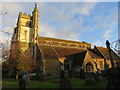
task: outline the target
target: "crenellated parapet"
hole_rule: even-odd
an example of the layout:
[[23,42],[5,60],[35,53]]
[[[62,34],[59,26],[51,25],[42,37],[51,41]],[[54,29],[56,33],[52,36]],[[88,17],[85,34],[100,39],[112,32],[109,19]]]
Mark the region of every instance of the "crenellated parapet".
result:
[[28,15],[25,13],[19,12],[19,17],[29,19],[31,18],[31,15],[29,13]]
[[17,26],[19,27],[20,26],[31,27],[31,17],[33,17],[29,14],[24,13],[20,12],[19,13],[19,18],[18,16]]

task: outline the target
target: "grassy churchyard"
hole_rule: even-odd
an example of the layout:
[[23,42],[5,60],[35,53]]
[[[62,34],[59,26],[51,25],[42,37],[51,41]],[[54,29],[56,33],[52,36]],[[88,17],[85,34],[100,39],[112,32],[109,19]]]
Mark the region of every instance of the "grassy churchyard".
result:
[[[56,79],[52,79],[41,81],[30,80],[29,85],[28,83],[27,88],[58,88],[59,86],[59,80],[61,79],[54,78]],[[106,80],[102,80],[98,82],[94,85],[90,86],[91,85],[85,85],[85,81],[83,79],[75,78],[68,78],[68,79],[70,82],[72,86],[72,88],[105,88],[107,83],[107,81]],[[19,86],[19,81],[15,79],[9,78],[3,78],[2,82],[2,86],[3,90],[5,88],[18,88]]]

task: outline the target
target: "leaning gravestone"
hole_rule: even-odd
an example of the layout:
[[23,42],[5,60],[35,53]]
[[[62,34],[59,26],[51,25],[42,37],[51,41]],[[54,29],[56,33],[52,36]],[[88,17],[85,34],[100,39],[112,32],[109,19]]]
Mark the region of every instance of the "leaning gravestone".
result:
[[19,82],[19,90],[25,90],[26,86],[25,80],[24,79],[20,79]]
[[59,88],[60,90],[64,88],[69,88],[67,89],[71,90],[72,87],[70,82],[67,78],[63,77],[63,79],[62,77],[59,83]]
[[23,74],[20,74],[19,77],[19,90],[25,90],[26,88],[26,84],[24,79],[23,78]]
[[84,75],[85,79],[85,84],[88,85],[94,85],[95,84],[95,80],[92,72],[86,72],[84,73],[85,77]]

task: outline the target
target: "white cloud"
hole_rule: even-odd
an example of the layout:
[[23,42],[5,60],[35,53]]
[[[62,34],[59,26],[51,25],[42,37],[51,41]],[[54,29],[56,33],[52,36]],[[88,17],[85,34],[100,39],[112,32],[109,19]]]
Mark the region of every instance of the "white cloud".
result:
[[40,35],[50,37],[55,37],[56,36],[55,29],[55,28],[50,26],[46,24],[40,24],[39,27],[40,27],[39,30],[39,35],[42,36]]
[[81,7],[74,10],[73,12],[76,13],[85,15],[89,15],[92,10],[97,4],[96,2],[87,2],[82,4],[81,3]]
[[[61,5],[62,5],[61,3],[60,6],[59,6],[56,4],[50,5],[52,4],[44,3],[39,3],[40,8],[39,6],[40,14],[43,15],[50,15],[45,17],[47,18],[44,18],[49,22],[58,22],[56,23],[60,22],[58,23],[64,23],[71,19],[73,15],[73,12],[72,14],[70,8],[68,11],[67,7],[69,7],[69,3],[68,5],[64,3],[63,2],[63,8]],[[65,6],[66,5],[68,6]]]
[[10,3],[2,3],[2,8],[3,12],[8,12],[8,14],[15,14],[19,12],[17,11],[22,11],[23,9],[23,7],[18,3],[14,3],[16,2],[12,3],[8,2]]
[[65,39],[74,40],[78,40],[78,34],[70,31],[63,28],[60,29],[60,30],[55,27],[47,25],[48,24],[40,24],[39,27],[40,27],[39,31],[39,35],[42,36],[50,37],[57,38]]
[[[8,26],[11,27],[12,26],[13,27],[14,26],[15,27],[17,22],[17,18],[13,17],[15,18],[12,18],[8,17],[10,18],[6,17],[8,18],[3,17],[3,19],[2,24],[8,27]],[[17,14],[16,15],[17,17]],[[7,22],[6,23],[6,21],[7,21]]]
[[7,3],[9,2],[6,2],[2,3],[2,12],[7,12],[7,14],[6,15],[2,15],[2,22],[3,26],[7,26],[12,27],[14,26],[15,28],[15,26],[17,22],[16,23],[18,16],[18,14],[19,12],[24,10],[22,5],[20,3],[12,2]]
[[14,28],[12,27],[7,26],[1,31],[4,31],[6,33],[11,34],[9,35],[13,34]]
[[0,32],[0,42],[4,44],[4,47],[8,48],[10,46],[11,38],[13,32],[13,28],[11,27],[7,27],[3,28]]
[[[95,13],[91,14],[94,16],[93,19],[95,23],[94,25],[89,27],[84,27],[87,28],[88,28],[90,32],[91,31],[102,30],[106,30],[110,29],[113,30],[116,26],[117,28],[118,22],[118,11],[119,10],[115,9],[112,10],[108,8],[108,7],[104,5],[104,8],[102,5],[98,8],[102,8],[101,7],[103,8],[98,12],[101,14]],[[108,13],[109,11],[109,16],[103,13],[105,12],[106,14],[106,8]]]
[[44,19],[48,20],[48,22],[52,21],[51,22],[63,23],[67,24],[65,23],[70,23],[70,20],[75,16],[73,15],[80,14],[85,15],[89,15],[93,9],[97,4],[96,2],[90,2],[82,3],[84,2],[74,3],[67,2],[65,3],[59,3],[53,4],[43,3],[39,3],[39,8],[41,16],[42,15],[49,15]]
[[74,40],[78,40],[78,34],[74,32],[70,31],[66,29],[61,29],[57,34],[58,37],[65,39]]
[[[14,29],[13,27],[15,27],[17,20],[16,20],[18,16],[18,13],[23,10],[23,6],[21,5],[20,4],[20,3],[13,2],[9,2],[8,4],[8,2],[4,2],[3,4],[2,2],[2,11],[3,13],[6,12],[8,13],[6,15],[2,15],[2,31],[3,31],[5,32],[0,32],[2,34],[0,36],[1,40],[0,40],[3,44],[4,42],[7,46],[8,45],[10,45],[11,37],[13,33]],[[7,40],[7,44],[8,43],[7,45],[6,43]]]
[[106,30],[103,35],[103,38],[106,40],[110,38],[112,33],[112,30],[110,29],[108,30]]
[[[84,28],[83,25],[84,27],[83,22],[84,22],[82,18],[79,19],[75,20],[74,20],[70,23],[70,27],[74,29],[79,29],[77,28],[82,29]],[[82,30],[81,29],[81,31],[82,31]]]
[[9,48],[10,44],[10,39],[3,34],[5,33],[0,33],[4,35],[0,35],[1,40],[0,38],[0,45],[2,43],[3,44],[5,48]]
[[103,43],[100,41],[96,41],[92,43],[92,47],[97,46],[103,46]]

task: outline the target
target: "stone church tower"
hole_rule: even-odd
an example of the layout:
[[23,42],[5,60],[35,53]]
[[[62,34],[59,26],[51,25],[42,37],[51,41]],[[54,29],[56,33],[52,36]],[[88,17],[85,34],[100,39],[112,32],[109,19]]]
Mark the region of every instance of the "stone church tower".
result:
[[19,14],[18,21],[17,20],[17,25],[14,30],[14,34],[12,38],[12,42],[10,43],[14,44],[12,43],[17,43],[18,47],[19,47],[20,51],[24,51],[28,49],[30,47],[35,45],[37,41],[38,31],[38,24],[39,14],[37,6],[37,4],[35,4],[35,7],[33,13],[32,11],[32,15],[28,14],[28,16],[25,12],[24,15],[21,11]]

